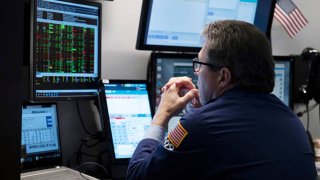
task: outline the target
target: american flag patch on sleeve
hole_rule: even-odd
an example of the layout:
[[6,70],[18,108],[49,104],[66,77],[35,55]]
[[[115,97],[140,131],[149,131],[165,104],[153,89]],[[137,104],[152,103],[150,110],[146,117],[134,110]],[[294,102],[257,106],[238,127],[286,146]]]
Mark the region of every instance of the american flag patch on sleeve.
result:
[[174,130],[169,133],[168,138],[172,144],[173,144],[175,148],[178,148],[181,143],[185,137],[186,137],[188,133],[183,127],[180,122],[179,120],[179,123],[177,125]]

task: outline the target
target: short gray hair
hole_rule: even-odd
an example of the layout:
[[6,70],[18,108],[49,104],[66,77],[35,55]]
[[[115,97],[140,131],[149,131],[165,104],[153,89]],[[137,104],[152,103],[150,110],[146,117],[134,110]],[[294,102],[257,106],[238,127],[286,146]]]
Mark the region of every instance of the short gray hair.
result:
[[217,21],[206,26],[202,34],[205,42],[204,47],[207,48],[209,63],[228,68],[231,72],[232,76],[232,84],[243,89],[256,92],[272,92],[274,87],[274,80],[275,76],[274,69],[274,63],[272,55],[270,43],[266,37],[258,28],[251,24],[246,22],[233,20],[225,20],[223,21]]

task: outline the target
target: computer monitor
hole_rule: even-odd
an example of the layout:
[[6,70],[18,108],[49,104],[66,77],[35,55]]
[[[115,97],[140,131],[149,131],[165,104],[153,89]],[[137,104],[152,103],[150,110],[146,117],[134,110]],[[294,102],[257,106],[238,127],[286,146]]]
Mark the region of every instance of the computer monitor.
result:
[[294,79],[293,81],[294,67],[294,57],[290,56],[274,56],[275,64],[275,85],[272,93],[278,97],[280,99],[288,106],[292,108],[293,108],[293,85]]
[[203,40],[201,37],[201,32],[205,25],[211,22],[229,19],[246,21],[255,25],[264,33],[269,37],[271,28],[275,3],[275,0],[143,0],[139,28],[136,45],[136,49],[141,50],[175,51],[192,52],[198,52],[203,44]]
[[21,141],[21,170],[26,170],[36,168],[42,168],[50,166],[56,166],[61,165],[62,159],[60,142],[59,137],[58,115],[57,112],[57,104],[53,103],[37,103],[35,104],[27,103],[22,106],[22,118]]
[[144,136],[151,123],[152,117],[152,113],[150,105],[148,89],[147,88],[147,82],[144,80],[101,80],[101,87],[99,91],[100,95],[99,97],[103,129],[106,134],[111,147],[110,151],[112,155],[112,160],[115,162],[128,162],[137,146]]
[[31,100],[36,101],[69,100],[90,99],[97,96],[98,81],[100,77],[101,17],[101,3],[79,0],[32,0],[31,7],[31,45],[30,58]]
[[[194,74],[192,61],[198,54],[185,54],[163,53],[152,53],[150,61],[151,61],[150,66],[150,75],[148,80],[150,84],[151,100],[152,108],[156,111],[161,99],[161,88],[168,82],[171,77],[175,77],[186,76],[192,78],[193,83],[196,85],[197,81],[197,76]],[[170,124],[175,124],[185,112],[183,111],[178,115],[173,117],[169,122],[169,132],[173,126]]]
[[[160,89],[168,82],[171,77],[186,76],[192,78],[193,83],[196,84],[197,82],[197,76],[193,73],[192,62],[193,57],[194,58],[198,56],[195,54],[184,54],[162,53],[152,53],[151,55],[149,71],[149,78],[151,97],[151,102],[152,108],[156,111],[159,104],[160,103],[161,93]],[[275,85],[274,89],[272,93],[276,95],[280,99],[289,107],[293,108],[293,103],[292,99],[293,95],[292,91],[293,83],[293,57],[289,56],[274,56],[275,64]],[[177,122],[185,112],[185,110],[179,114],[173,117],[169,122],[169,131],[174,127]]]

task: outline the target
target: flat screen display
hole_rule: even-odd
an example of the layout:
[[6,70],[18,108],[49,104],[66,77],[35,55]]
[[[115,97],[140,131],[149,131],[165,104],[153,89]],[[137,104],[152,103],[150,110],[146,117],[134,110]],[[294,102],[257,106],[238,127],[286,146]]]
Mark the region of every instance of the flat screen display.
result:
[[[168,82],[171,77],[178,77],[185,76],[190,77],[196,86],[198,77],[194,74],[192,60],[197,57],[197,54],[184,54],[162,53],[152,53],[151,58],[151,67],[150,81],[149,79],[151,90],[151,104],[155,111],[156,111],[160,102],[161,98],[161,88]],[[169,122],[168,131],[175,127],[176,123],[186,111],[186,109],[179,114],[171,118]]]
[[24,170],[36,168],[43,168],[49,166],[56,166],[61,165],[62,159],[60,143],[59,136],[58,115],[57,110],[57,104],[53,103],[44,103],[28,104],[30,103],[22,105],[22,118],[21,141],[21,169]]
[[146,81],[132,80],[103,80],[100,99],[102,117],[105,131],[111,139],[113,156],[115,160],[123,160],[131,158],[132,155],[138,144],[143,138],[151,123],[152,117],[148,91]]
[[272,93],[278,97],[280,99],[288,106],[292,108],[293,108],[293,100],[292,102],[293,94],[292,88],[293,80],[293,57],[289,56],[276,56],[274,57],[275,63],[275,86]]
[[[193,58],[197,57],[197,54],[184,54],[162,53],[152,53],[151,57],[150,70],[150,75],[149,79],[151,90],[151,100],[152,108],[156,111],[160,102],[161,98],[161,88],[168,82],[171,77],[176,77],[185,76],[190,77],[195,85],[197,84],[197,77],[193,71],[192,62]],[[293,108],[292,94],[293,74],[293,57],[289,56],[274,56],[275,64],[275,85],[272,93],[285,103],[289,107]],[[184,109],[181,113],[176,115],[171,118],[169,122],[168,131],[174,128],[179,119],[186,113],[187,109]]]
[[142,50],[155,50],[178,51],[199,51],[203,44],[203,40],[201,37],[201,32],[206,24],[219,20],[242,20],[254,24],[263,32],[268,36],[269,36],[272,21],[275,2],[274,0],[144,0],[143,2],[136,48]]
[[97,96],[98,82],[100,78],[100,54],[101,4],[87,1],[51,0],[32,0],[31,40],[31,61],[30,66],[31,88],[31,99],[35,101],[67,100],[88,99]]

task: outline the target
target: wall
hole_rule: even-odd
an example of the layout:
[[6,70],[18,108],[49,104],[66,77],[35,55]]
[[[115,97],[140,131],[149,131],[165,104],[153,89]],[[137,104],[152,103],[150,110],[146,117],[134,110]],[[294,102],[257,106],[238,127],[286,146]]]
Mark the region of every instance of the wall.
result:
[[[139,22],[142,0],[125,0],[103,1],[98,0],[103,4],[102,31],[102,47],[101,51],[102,65],[102,78],[115,79],[146,79],[146,73],[148,60],[150,53],[149,51],[139,51],[135,50],[135,45]],[[86,138],[88,136],[84,131],[81,125],[79,115],[81,115],[86,128],[92,133],[101,130],[101,126],[99,116],[95,106],[91,102],[83,102],[79,102],[80,114],[77,111],[75,102],[58,102],[61,133],[61,143],[62,145],[64,165],[69,165],[75,168],[77,167],[76,159],[76,153],[80,146],[80,139]],[[124,177],[126,170],[126,166],[121,166],[109,167],[108,164],[103,164],[110,172],[111,168],[113,172],[113,177]],[[83,148],[83,152],[97,155],[105,151],[106,146],[103,142],[99,146],[92,148]],[[88,161],[96,161],[98,158],[83,156],[83,162]],[[104,157],[106,159],[101,163],[108,163],[108,157]]]
[[[139,22],[142,0],[116,0],[112,1],[102,1],[103,6],[102,33],[102,78],[118,78],[123,79],[127,78],[140,79],[145,79],[146,65],[150,52],[151,51],[139,51],[135,50],[135,45]],[[320,43],[318,32],[320,32],[320,20],[316,15],[320,6],[320,0],[310,0],[306,1],[300,0],[293,0],[308,20],[309,24],[299,33],[295,37],[291,39],[276,19],[274,19],[271,33],[273,50],[273,55],[279,55],[300,54],[305,47],[313,47],[320,50]],[[130,64],[130,69],[127,65]]]
[[[299,8],[309,22],[306,27],[301,30],[295,37],[291,39],[286,33],[284,29],[276,19],[273,20],[273,24],[271,34],[271,38],[273,50],[273,55],[298,55],[302,52],[304,48],[308,47],[312,47],[320,51],[320,25],[319,27],[320,21],[318,15],[320,4],[320,0],[307,0],[309,1],[301,0],[292,0]],[[314,139],[315,138],[320,138],[319,110],[317,106],[314,110],[310,111],[310,131]],[[305,105],[301,104],[295,104],[294,108],[296,113],[305,110]],[[307,115],[306,112],[301,118],[301,119],[306,128],[307,120]],[[308,104],[312,105],[316,102],[312,101]]]
[[[103,6],[102,33],[102,78],[117,79],[146,79],[146,72],[150,51],[139,51],[135,50],[135,46],[139,22],[142,0],[125,0],[103,1],[99,0]],[[309,21],[309,23],[297,36],[292,39],[288,36],[280,24],[275,19],[273,24],[271,37],[274,55],[279,55],[300,54],[305,47],[310,46],[320,50],[320,42],[316,33],[320,32],[319,19],[316,15],[320,4],[320,0],[310,0],[306,1],[300,0],[294,0]],[[80,143],[80,139],[86,136],[80,124],[75,102],[59,102],[59,107],[62,130],[61,135],[64,154],[64,164],[68,164],[68,160],[74,161],[73,153],[77,151]],[[91,102],[79,102],[82,117],[88,129],[92,132],[100,129],[100,121],[94,106],[91,105]],[[310,112],[310,131],[314,137],[320,137],[318,108]],[[306,109],[302,104],[295,104],[295,111],[297,112]],[[306,114],[301,119],[306,126]],[[97,152],[102,148],[92,149]],[[75,167],[75,163],[70,163]],[[123,171],[119,173],[121,177]]]
[[[135,46],[141,8],[142,0],[116,0],[109,2],[108,0],[103,2],[103,14],[102,51],[102,78],[121,79],[145,79],[147,63],[150,53],[149,51],[139,51],[135,50]],[[320,0],[310,0],[306,1],[300,0],[293,0],[308,20],[309,24],[298,34],[292,39],[287,35],[285,31],[275,18],[274,18],[271,34],[271,38],[274,55],[295,55],[300,54],[305,47],[312,47],[320,50],[320,42],[318,32],[320,32],[320,20],[317,16],[318,7],[320,7]],[[320,137],[320,130],[318,107],[316,109],[310,112],[310,131],[314,137]],[[304,105],[296,104],[295,107],[295,111],[297,112],[305,109]],[[306,114],[301,119],[305,126],[306,124]],[[313,104],[314,102],[309,103]]]
[[[119,79],[145,79],[147,63],[150,53],[149,51],[139,51],[135,50],[135,46],[141,8],[142,0],[124,0],[104,1],[98,0],[103,4],[102,35],[102,78]],[[320,20],[317,16],[317,12],[320,6],[320,0],[293,0],[298,6],[309,21],[309,24],[295,37],[291,40],[279,23],[275,19],[272,28],[272,43],[274,55],[279,55],[300,54],[303,49],[309,46],[320,50],[320,44],[318,32],[320,32]],[[20,130],[20,118],[19,92],[5,90],[1,97],[1,107],[2,121],[4,125],[1,129],[1,143],[7,147],[0,158],[7,163],[6,174],[1,173],[4,179],[14,179],[18,178],[19,150],[20,132],[16,132]],[[1,50],[5,51],[1,53],[1,64],[4,70],[1,71],[0,82],[10,88],[15,87],[19,88],[21,84],[19,75],[21,59],[20,55],[22,50],[18,42],[21,42],[20,29],[22,32],[21,21],[19,17],[23,17],[22,5],[20,0],[13,1],[6,1],[4,7],[11,7],[2,12],[4,17],[10,16],[14,21],[14,28],[9,31],[1,32],[2,42]],[[87,137],[80,124],[75,102],[59,102],[60,121],[62,145],[64,153],[65,166],[69,160],[74,161],[73,153],[77,151],[80,143],[80,139]],[[80,102],[80,113],[89,131],[94,132],[100,128],[100,121],[95,108],[91,102]],[[311,125],[310,130],[314,137],[320,137],[319,126],[319,110],[316,109],[310,112]],[[6,75],[9,71],[16,72],[15,81],[10,81]],[[303,105],[295,104],[295,110],[300,111],[304,109]],[[5,41],[8,33],[17,38]],[[2,24],[6,18],[1,20],[1,26],[8,26],[8,23]],[[306,114],[301,119],[304,124],[306,124]],[[9,69],[6,63],[10,59],[10,64]],[[14,102],[10,97],[17,97]],[[28,82],[27,75],[23,81]],[[12,178],[5,178],[7,174]],[[99,148],[93,150],[97,151],[101,149]],[[16,152],[11,156],[11,152]],[[2,46],[8,47],[3,49]]]
[[305,47],[312,47],[320,50],[320,34],[319,36],[320,28],[320,20],[317,15],[319,10],[320,4],[320,0],[307,0],[309,1],[301,0],[292,0],[299,8],[309,22],[307,26],[300,31],[295,37],[291,39],[286,33],[280,24],[275,18],[273,21],[272,32],[272,38],[273,54],[276,55],[300,54]]
[[139,23],[142,0],[116,0],[111,2],[107,1],[103,2],[102,37],[102,77],[110,79],[146,79],[146,74],[147,64],[150,53],[149,51],[139,51],[135,50],[135,46]]

